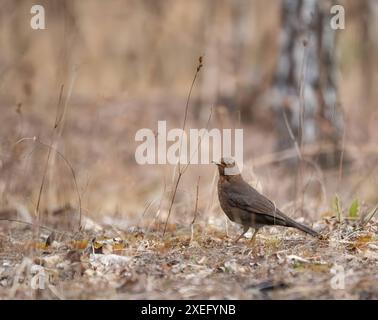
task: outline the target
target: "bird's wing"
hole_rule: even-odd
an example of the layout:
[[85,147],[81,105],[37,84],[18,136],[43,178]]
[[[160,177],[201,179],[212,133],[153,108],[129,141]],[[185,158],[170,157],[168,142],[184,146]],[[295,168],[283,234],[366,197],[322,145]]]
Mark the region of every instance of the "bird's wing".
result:
[[249,184],[245,183],[246,187],[242,188],[230,188],[227,190],[229,202],[229,205],[232,207],[239,208],[251,213],[264,216],[264,218],[272,224],[286,225],[287,221],[286,216],[276,207],[274,203],[251,187]]

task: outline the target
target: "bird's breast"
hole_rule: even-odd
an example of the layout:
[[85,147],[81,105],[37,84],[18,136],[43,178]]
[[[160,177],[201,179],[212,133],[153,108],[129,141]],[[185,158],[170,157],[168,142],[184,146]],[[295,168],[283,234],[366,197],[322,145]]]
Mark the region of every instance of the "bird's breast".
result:
[[233,209],[228,202],[228,197],[225,184],[229,183],[227,181],[221,182],[223,181],[219,180],[218,185],[218,196],[220,205],[222,209],[229,219],[234,222],[242,224],[241,223],[240,218],[238,214]]

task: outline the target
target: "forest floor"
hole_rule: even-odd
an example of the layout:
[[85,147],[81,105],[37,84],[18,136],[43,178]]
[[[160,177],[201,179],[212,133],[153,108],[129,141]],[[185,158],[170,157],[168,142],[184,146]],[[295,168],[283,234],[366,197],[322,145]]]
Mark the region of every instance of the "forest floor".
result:
[[[339,170],[323,171],[314,166],[306,167],[303,183],[306,188],[303,213],[291,209],[296,199],[295,176],[282,165],[276,165],[278,155],[272,152],[275,139],[272,130],[253,125],[244,127],[246,137],[253,137],[245,147],[245,179],[256,187],[261,186],[265,194],[276,201],[280,208],[294,218],[300,216],[308,226],[314,221],[313,227],[322,233],[322,239],[313,238],[291,228],[269,227],[261,229],[254,246],[245,237],[235,244],[234,240],[240,233],[240,229],[230,223],[226,229],[215,191],[217,172],[205,165],[189,168],[179,187],[172,216],[166,234],[162,235],[163,226],[151,223],[152,216],[162,218],[170,202],[172,166],[140,166],[135,163],[135,132],[141,128],[155,128],[157,119],[161,119],[167,101],[163,97],[159,103],[131,101],[127,103],[115,101],[108,105],[87,103],[70,109],[61,143],[61,151],[74,168],[78,182],[76,188],[66,163],[58,158],[48,171],[40,212],[56,208],[57,221],[42,224],[49,227],[36,230],[32,224],[46,170],[47,149],[40,146],[33,137],[39,137],[42,142],[49,144],[53,119],[47,119],[46,113],[26,109],[20,118],[12,107],[2,109],[3,122],[0,133],[4,138],[0,168],[0,193],[5,200],[0,208],[0,299],[347,299],[378,299],[378,215],[363,224],[343,217],[333,211],[329,214],[329,200],[338,195],[348,204],[353,198],[370,205],[378,203],[377,195],[378,181],[374,172],[377,167],[376,122],[372,116],[368,125],[351,115],[347,143],[353,163]],[[81,194],[81,207],[85,214],[78,232],[77,216],[60,209],[67,202],[78,208],[77,194]],[[175,107],[186,102],[171,102],[170,126],[181,125],[182,109]],[[190,223],[198,200],[198,218],[192,229]],[[25,137],[30,137],[14,149],[14,143]],[[201,187],[199,200],[196,194],[199,178]],[[371,128],[371,134],[362,134],[362,128]],[[202,127],[208,118],[207,119],[189,127]],[[139,220],[152,226],[148,228],[137,224]],[[356,133],[360,140],[349,137]],[[214,127],[222,127],[215,120]]]
[[70,233],[52,232],[42,228],[38,242],[33,240],[33,229],[31,225],[6,221],[0,222],[0,299],[341,299],[378,299],[378,222],[372,218],[362,229],[344,219],[340,224],[335,217],[328,217],[314,225],[323,232],[323,239],[312,238],[298,231],[279,227],[264,228],[253,247],[246,237],[235,244],[233,240],[239,231],[232,226],[228,237],[225,231],[207,226],[194,225],[194,228],[169,225],[166,235],[162,237],[161,226],[148,231],[136,227],[120,230],[112,227],[86,223],[86,229],[74,234]]

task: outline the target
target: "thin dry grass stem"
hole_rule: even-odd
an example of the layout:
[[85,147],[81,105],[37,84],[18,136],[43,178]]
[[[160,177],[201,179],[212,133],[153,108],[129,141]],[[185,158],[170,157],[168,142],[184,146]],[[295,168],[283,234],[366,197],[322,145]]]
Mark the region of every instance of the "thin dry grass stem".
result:
[[[64,88],[64,85],[61,85],[57,107],[56,115],[54,123],[52,136],[51,141],[49,145],[38,141],[38,143],[43,146],[48,147],[48,152],[45,164],[43,168],[43,172],[41,184],[39,189],[37,201],[35,211],[35,215],[37,218],[37,225],[38,235],[40,231],[39,228],[41,220],[40,211],[40,205],[43,191],[50,163],[50,159],[52,158],[51,163],[54,164],[55,162],[55,156],[58,154],[66,163],[70,169],[71,173],[73,177],[76,190],[78,194],[79,202],[79,231],[81,227],[82,214],[81,205],[81,199],[74,170],[72,166],[69,162],[55,147],[59,138],[62,134],[63,130],[63,126],[68,106],[68,102],[70,98],[72,93],[77,71],[75,67],[70,84],[68,94],[65,100],[63,110],[60,114],[60,109],[62,104]],[[16,142],[15,145],[21,142],[26,140],[30,140],[37,141],[35,138],[23,138]],[[53,154],[52,151],[56,151]],[[49,178],[52,180],[52,177]]]
[[[63,86],[62,84],[61,89],[57,111],[56,120],[54,126],[54,131],[55,135],[52,141],[52,146],[58,149],[58,143],[62,136],[66,119],[66,114],[67,116],[69,102],[71,98],[75,83],[78,69],[77,66],[73,66],[72,68],[68,91],[62,107],[63,97]],[[54,174],[53,170],[56,162],[56,154],[54,153],[51,158],[48,173],[49,180],[50,185],[54,178]],[[82,219],[81,214],[81,210],[79,210],[79,220],[78,229],[82,228],[81,227],[81,221]],[[50,192],[50,196],[49,199],[52,199],[53,188],[49,188]]]
[[189,105],[189,104],[193,88],[199,73],[203,65],[203,63],[202,65],[203,59],[201,55],[199,58],[199,62],[197,67],[196,72],[192,81],[189,92],[187,98],[186,102],[184,118],[182,127],[182,131],[180,141],[179,156],[179,160],[178,164],[179,172],[181,171],[180,169],[180,165],[182,146],[183,134],[185,130],[188,115]]
[[160,214],[162,205],[164,198],[164,196],[166,192],[166,182],[164,178],[164,185],[162,193],[160,197],[159,205],[154,218],[151,222],[147,228],[147,232],[149,232],[154,222],[156,221]]
[[165,223],[164,227],[163,236],[165,235],[167,226],[168,225],[168,221],[171,214],[173,205],[177,192],[180,181],[182,176],[182,172],[178,172],[178,176],[175,184],[171,198],[170,204],[167,217]]
[[[64,84],[62,84],[60,88],[60,92],[57,106],[56,111],[56,115],[54,124],[53,128],[53,132],[51,142],[51,146],[57,147],[58,139],[60,136],[59,132],[60,130],[60,125],[62,121],[65,111],[61,112],[60,111],[62,104],[64,89]],[[47,159],[46,165],[44,173],[44,177],[42,183],[44,184],[45,175],[48,175],[48,185],[51,185],[53,180],[53,170],[55,163],[56,158],[54,153],[49,161],[50,157],[51,149],[49,149],[49,153]],[[53,188],[50,187],[48,190],[49,195],[46,200],[53,202],[52,197]],[[51,204],[47,206],[51,208]]]
[[[178,178],[177,178],[175,187],[174,192],[172,198],[174,199],[172,200],[170,206],[167,220],[168,221],[172,207],[176,194],[179,183],[182,176],[186,171],[190,165],[192,160],[194,156],[198,151],[202,141],[203,135],[203,133],[199,138],[199,139],[196,150],[194,151],[185,167],[184,167],[182,171],[180,169],[180,160],[177,166],[175,166],[174,174],[173,175],[173,182],[175,175],[177,167],[178,169]],[[209,116],[207,121],[206,128],[207,130],[209,126],[213,111],[213,107],[212,105]],[[167,221],[165,227],[165,231],[167,225]],[[166,233],[165,232],[162,234],[164,235]]]
[[300,70],[301,75],[300,86],[299,90],[300,90],[299,94],[300,98],[300,109],[299,118],[300,116],[299,123],[299,145],[301,150],[302,150],[303,144],[303,128],[304,124],[305,104],[305,100],[304,96],[305,90],[305,80],[307,68],[306,69],[307,61],[307,47],[306,43],[308,43],[308,39],[307,38],[304,42],[304,48],[302,61],[301,66],[301,72]]
[[48,287],[51,292],[57,299],[62,300],[66,300],[65,296],[60,292],[58,290],[56,287],[50,284],[49,283]]
[[303,161],[311,165],[315,170],[313,170],[317,173],[318,177],[317,178],[313,178],[313,174],[311,174],[311,176],[309,180],[303,188],[303,195],[305,194],[308,187],[312,179],[313,180],[318,181],[321,187],[322,192],[323,196],[323,201],[324,199],[326,203],[327,201],[327,196],[326,185],[324,176],[323,172],[318,164],[314,161],[310,159],[303,158]]
[[[188,162],[182,171],[182,173],[186,173],[185,172],[188,168],[190,165],[193,158],[196,153],[198,153],[199,148],[201,144],[204,133],[199,137],[199,140],[196,149],[191,156]],[[210,128],[209,127],[210,121],[212,117],[213,111],[213,105],[210,110],[209,116],[206,125],[206,129]]]
[[199,194],[200,176],[199,176],[197,181],[196,192],[196,197],[194,210],[193,219],[191,223],[191,237],[190,242],[192,242],[194,237],[194,224],[196,220],[198,213],[198,206]]
[[[46,160],[44,168],[43,175],[39,191],[38,195],[37,202],[35,210],[35,214],[37,218],[38,225],[40,225],[40,222],[41,220],[39,208],[41,199],[46,176],[48,165],[50,158],[51,152],[51,148],[48,149],[48,154]],[[38,228],[38,235],[39,233],[39,226]]]
[[198,211],[198,207],[199,193],[200,177],[199,175],[197,182],[196,191],[196,198],[194,211],[194,215],[193,219],[191,223],[193,225],[195,222],[197,217]]
[[172,210],[175,198],[177,193],[178,187],[184,172],[181,171],[181,167],[180,160],[181,162],[182,141],[183,135],[186,125],[189,107],[189,104],[191,95],[195,82],[202,67],[203,58],[200,55],[198,65],[188,94],[186,103],[184,119],[182,128],[182,132],[180,140],[179,156],[178,165],[178,174],[176,182],[174,186],[173,192],[172,194],[167,216],[164,227],[163,236],[165,235],[168,223]]
[[199,189],[199,185],[201,177],[202,176],[198,176],[196,192],[196,202],[194,207],[193,218],[192,222],[190,225],[191,234],[190,238],[190,242],[192,242],[194,238],[194,224],[196,221],[198,213],[198,205]]
[[[283,113],[285,124],[288,130],[289,135],[294,144],[294,149],[296,152],[296,156],[297,154],[298,159],[302,159],[302,152],[300,148],[293,132],[287,117],[285,110],[283,110]],[[291,150],[290,148],[289,150]]]
[[[51,148],[48,148],[48,152],[45,164],[43,168],[43,172],[41,184],[39,190],[36,207],[35,210],[35,214],[37,218],[38,228],[38,235],[40,231],[39,226],[41,221],[40,212],[39,207],[40,209],[40,204],[42,196],[43,189],[44,187],[50,159],[51,155]],[[59,118],[59,111],[62,99],[64,87],[64,85],[61,85],[61,87],[58,101],[56,115],[54,124],[53,128],[53,132],[50,144],[52,147],[55,143],[55,141],[57,134],[57,130],[59,123],[60,119]]]
[[[299,161],[296,179],[296,185],[295,183],[296,188],[295,207],[297,207],[297,206],[296,202],[301,188],[297,186],[302,184],[302,178],[303,174],[302,170],[303,170],[302,164],[303,155],[302,157],[303,150],[303,146],[299,144],[293,132],[287,117],[285,110],[283,110],[283,113],[286,127],[287,127],[289,134],[290,137],[293,142],[294,146],[294,149],[298,158],[298,163]],[[302,202],[301,207],[302,208],[303,207],[303,203]]]
[[[41,218],[39,208],[46,177],[48,167],[51,154],[51,148],[48,148],[48,152],[45,164],[44,166],[42,179],[38,195],[37,202],[35,210],[35,214],[37,218],[38,225],[40,225]],[[57,128],[58,123],[58,116],[59,108],[61,101],[61,100],[64,87],[62,84],[61,88],[57,107],[57,111],[54,125],[53,130],[53,135],[51,143],[51,147],[54,142],[54,140],[56,133],[55,129]],[[38,235],[39,233],[39,226],[38,228]]]
[[80,222],[80,226],[81,226],[82,206],[82,202],[81,197],[78,186],[75,172],[71,164],[68,160],[63,154],[53,147],[52,146],[42,142],[35,137],[31,138],[30,137],[26,137],[19,140],[14,144],[16,145],[25,141],[31,141],[36,142],[40,145],[49,149],[50,153],[52,151],[60,157],[65,163],[68,167],[71,173],[75,187],[76,193],[77,193],[79,209]]
[[377,213],[378,211],[378,203],[370,212],[369,214],[368,212],[366,219],[364,219],[361,223],[361,227],[363,227],[367,225],[373,218]]
[[56,116],[54,125],[54,129],[58,127],[61,122],[63,117],[63,113],[59,117],[59,112],[61,104],[63,97],[64,88],[64,84],[62,84],[60,88],[60,92],[58,100]]
[[217,181],[217,170],[214,170],[214,174],[212,180],[210,191],[210,200],[206,208],[206,213],[209,217],[209,212],[212,208],[214,203],[215,192]]
[[179,172],[178,168],[179,164],[178,163],[174,166],[172,174],[172,184],[174,184],[176,175],[176,172]]
[[143,211],[137,223],[137,225],[138,227],[140,223],[144,217],[148,210],[151,206],[156,200],[155,198],[154,200],[152,200],[148,201],[148,202]]

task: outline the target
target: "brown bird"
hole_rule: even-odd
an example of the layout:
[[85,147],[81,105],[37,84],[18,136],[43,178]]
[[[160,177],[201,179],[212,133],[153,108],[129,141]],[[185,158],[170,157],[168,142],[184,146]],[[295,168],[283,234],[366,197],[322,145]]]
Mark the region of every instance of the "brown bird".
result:
[[220,163],[214,162],[218,167],[219,174],[218,187],[218,195],[220,204],[222,209],[231,221],[235,222],[243,226],[243,233],[234,241],[236,242],[248,231],[251,226],[255,231],[251,240],[253,242],[260,228],[266,225],[276,225],[296,228],[315,237],[319,235],[316,231],[295,221],[276,208],[275,204],[252,187],[243,179],[235,162],[232,158],[222,158]]

